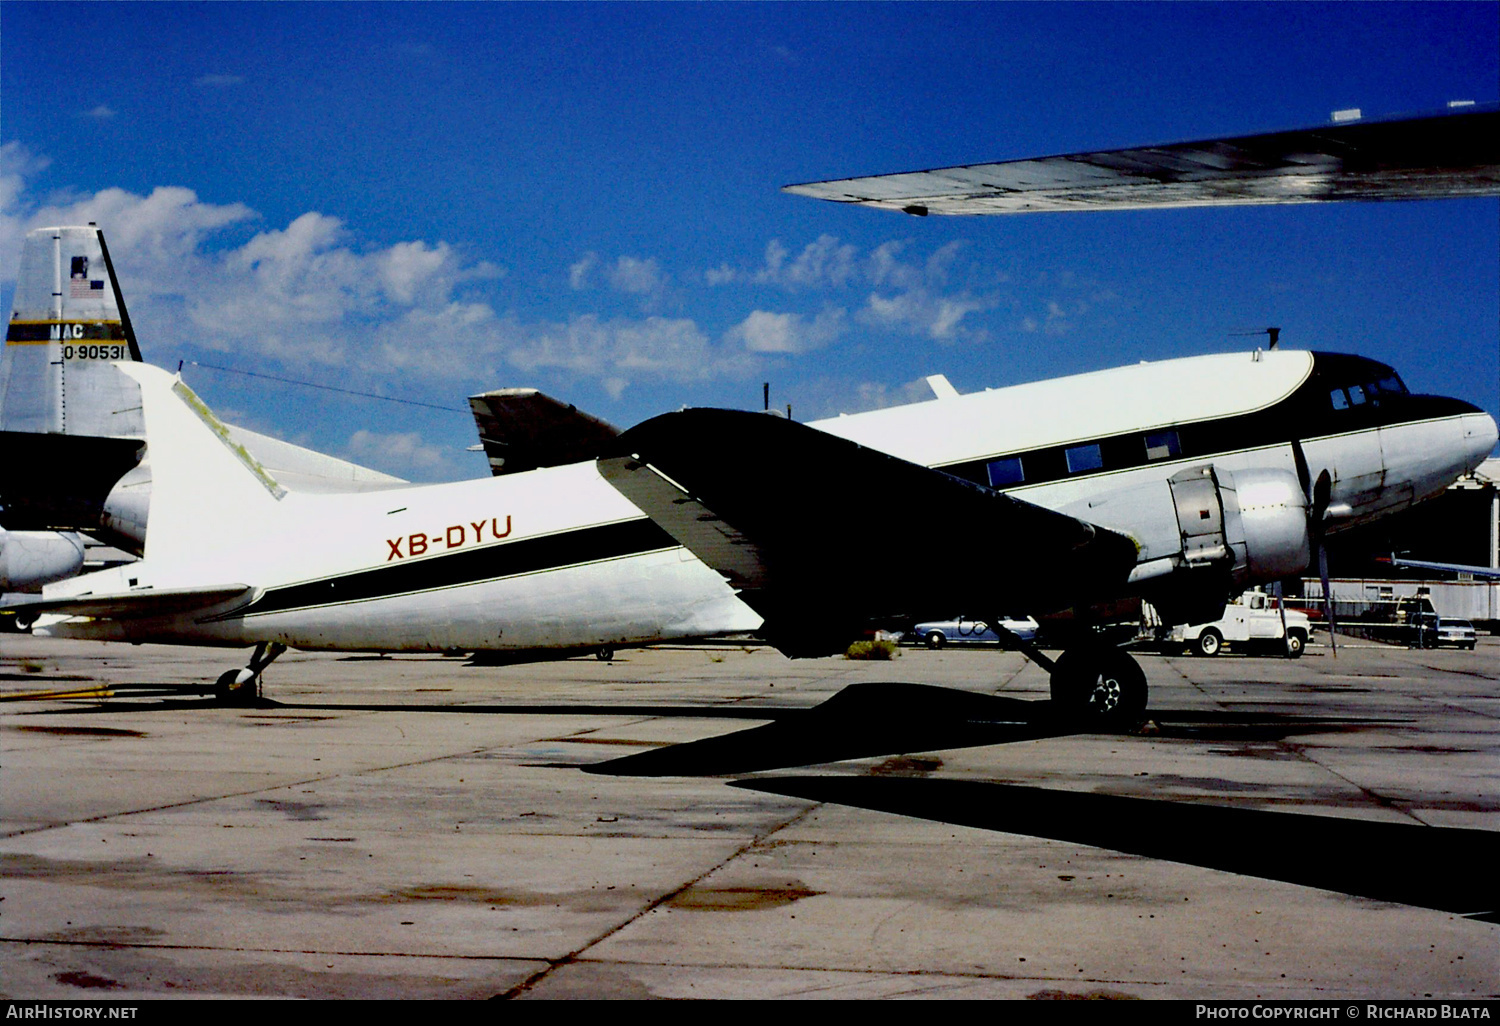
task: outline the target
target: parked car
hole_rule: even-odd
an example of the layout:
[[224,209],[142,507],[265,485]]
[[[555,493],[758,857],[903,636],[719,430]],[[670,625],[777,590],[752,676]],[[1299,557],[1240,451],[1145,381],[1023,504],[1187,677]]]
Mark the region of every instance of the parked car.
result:
[[[1001,645],[1001,639],[986,620],[960,616],[953,619],[918,623],[903,639],[913,644],[923,643],[934,650],[950,644],[975,645]],[[1002,628],[1016,634],[1022,641],[1032,641],[1037,637],[1038,623],[1034,618],[1005,616],[1000,621]]]
[[1470,621],[1454,618],[1440,617],[1437,622],[1436,645],[1441,646],[1448,645],[1471,650],[1475,649],[1477,642],[1476,630]]

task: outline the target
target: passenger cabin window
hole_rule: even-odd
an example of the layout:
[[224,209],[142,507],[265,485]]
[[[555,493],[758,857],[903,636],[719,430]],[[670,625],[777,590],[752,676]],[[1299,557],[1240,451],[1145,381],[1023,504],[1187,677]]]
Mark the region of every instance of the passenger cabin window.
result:
[[1345,392],[1342,388],[1332,390],[1330,397],[1332,405],[1335,410],[1343,410],[1349,408],[1349,400]]
[[1353,385],[1348,388],[1348,392],[1350,401],[1353,405],[1362,405],[1366,400],[1364,389],[1358,385]]
[[1181,450],[1177,432],[1174,430],[1145,434],[1146,460],[1151,461],[1171,458],[1180,455]]
[[998,488],[1022,483],[1025,479],[1024,468],[1020,457],[1013,457],[991,461],[987,465],[988,480],[991,486]]
[[1069,448],[1065,451],[1067,467],[1070,474],[1074,474],[1101,469],[1103,465],[1101,449],[1099,444],[1090,444]]

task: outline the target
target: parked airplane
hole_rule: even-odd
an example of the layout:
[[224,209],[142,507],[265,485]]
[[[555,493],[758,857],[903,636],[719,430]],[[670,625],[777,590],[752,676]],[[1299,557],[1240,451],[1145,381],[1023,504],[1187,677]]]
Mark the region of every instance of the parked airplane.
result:
[[[570,648],[756,629],[791,655],[826,653],[870,617],[962,607],[978,615],[1011,607],[1041,613],[1124,594],[1142,594],[1172,619],[1213,620],[1231,591],[1303,571],[1324,532],[1364,522],[1430,497],[1484,458],[1497,440],[1494,420],[1466,402],[1410,394],[1391,368],[1359,357],[1274,350],[1167,361],[935,401],[804,425],[760,414],[694,409],[649,420],[617,438],[619,456],[526,470],[486,480],[350,494],[293,493],[282,486],[178,379],[141,363],[116,365],[138,389],[151,462],[149,526],[140,562],[46,585],[19,615],[69,617],[48,630],[77,638],[257,646],[248,666],[220,677],[222,692],[253,691],[262,669],[286,647],[380,650]],[[1052,663],[1054,696],[1062,706],[1102,718],[1131,719],[1147,704],[1144,676],[1127,656],[1082,644]],[[72,330],[56,316],[33,330]],[[579,445],[566,443],[550,451],[577,458]],[[591,444],[608,444],[607,424]]]

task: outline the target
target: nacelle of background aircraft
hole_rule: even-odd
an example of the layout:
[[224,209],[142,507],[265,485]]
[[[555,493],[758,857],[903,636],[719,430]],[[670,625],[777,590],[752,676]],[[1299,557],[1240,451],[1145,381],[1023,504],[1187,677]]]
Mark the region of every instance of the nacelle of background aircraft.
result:
[[102,506],[100,522],[106,538],[123,549],[139,555],[144,552],[151,495],[151,473],[148,459],[125,474],[114,486],[106,497]]
[[1127,535],[1138,544],[1139,556],[1131,580],[1155,604],[1174,610],[1171,622],[1198,622],[1219,617],[1226,598],[1248,587],[1304,572],[1311,560],[1312,544],[1307,498],[1294,474],[1278,469],[1243,469],[1232,472],[1208,464],[1183,470],[1168,479],[1102,492],[1064,507],[1062,511]]
[[38,591],[43,585],[73,576],[81,570],[84,558],[84,546],[82,538],[76,534],[46,531],[0,531],[0,591],[11,592]]

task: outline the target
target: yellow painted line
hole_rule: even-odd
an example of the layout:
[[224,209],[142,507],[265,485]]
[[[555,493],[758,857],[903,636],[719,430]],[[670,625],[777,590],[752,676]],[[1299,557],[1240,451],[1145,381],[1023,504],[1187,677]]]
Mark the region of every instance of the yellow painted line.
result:
[[0,695],[0,701],[16,701],[61,698],[113,697],[114,693],[111,687],[107,685],[100,685],[92,688],[76,689],[68,691],[36,692]]
[[121,325],[121,321],[117,319],[111,319],[78,317],[59,320],[15,320],[6,322],[10,325],[33,326],[75,324],[98,324]]

